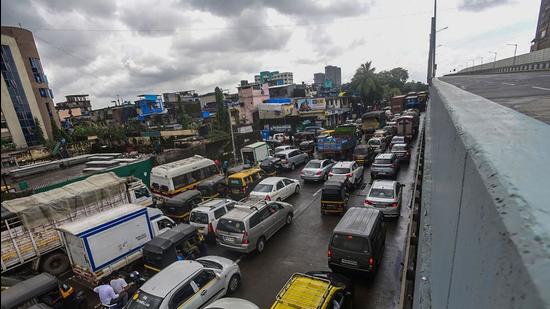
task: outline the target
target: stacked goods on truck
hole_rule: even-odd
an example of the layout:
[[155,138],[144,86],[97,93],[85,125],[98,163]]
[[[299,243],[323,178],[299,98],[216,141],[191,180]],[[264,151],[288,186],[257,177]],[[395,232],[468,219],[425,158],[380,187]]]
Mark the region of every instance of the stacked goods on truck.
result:
[[89,216],[130,202],[146,206],[153,205],[152,195],[144,184],[140,180],[133,178],[119,178],[113,173],[106,173],[91,176],[83,180],[68,184],[62,187],[24,197],[1,202],[1,251],[2,273],[29,263],[35,271],[47,272],[53,275],[60,275],[69,269],[69,259],[63,249],[63,245],[56,228],[64,223],[76,221]]
[[252,144],[244,146],[241,151],[242,162],[247,163],[252,166],[257,165],[265,159],[270,156],[270,150],[268,144],[265,142],[257,142]]
[[85,281],[94,287],[100,279],[122,268],[131,264],[142,257],[142,248],[149,240],[174,226],[174,221],[164,216],[159,209],[133,204],[125,204],[85,218],[59,226],[57,229],[60,233],[75,276]]
[[403,116],[399,117],[396,121],[397,133],[398,136],[404,136],[407,141],[410,141],[417,134],[419,127],[419,119],[418,112],[414,110],[410,110],[405,112],[404,112]]
[[365,136],[365,141],[371,138],[376,130],[383,128],[386,124],[386,116],[385,111],[372,111],[362,115],[362,129]]
[[425,111],[428,97],[428,92],[426,91],[422,91],[417,94],[419,99],[420,105],[420,111]]
[[404,109],[406,95],[401,95],[397,96],[391,97],[390,101],[391,111],[393,113],[399,113],[403,111]]
[[317,149],[318,153],[321,158],[344,158],[351,157],[352,153],[357,141],[356,136],[356,126],[338,126],[334,131],[332,136],[323,137],[318,139]]

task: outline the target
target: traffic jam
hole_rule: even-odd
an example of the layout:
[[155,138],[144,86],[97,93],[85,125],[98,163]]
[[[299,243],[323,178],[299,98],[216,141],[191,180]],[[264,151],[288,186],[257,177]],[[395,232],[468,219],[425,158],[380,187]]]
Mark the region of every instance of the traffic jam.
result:
[[[272,308],[368,308],[362,287],[375,279],[389,253],[384,253],[393,239],[387,238],[387,229],[405,224],[408,218],[402,214],[409,202],[404,195],[411,181],[400,181],[402,170],[414,170],[414,151],[422,120],[421,112],[426,108],[417,97],[408,97],[401,111],[392,113],[392,106],[368,112],[332,129],[315,126],[306,127],[303,132],[288,134],[279,133],[267,139],[251,143],[240,149],[240,162],[232,165],[198,155],[153,167],[150,174],[150,183],[146,184],[137,179],[125,179],[110,173],[95,175],[57,189],[9,201],[11,209],[19,207],[22,211],[16,214],[3,214],[3,231],[17,238],[10,247],[2,246],[2,262],[14,267],[21,263],[18,257],[31,252],[35,243],[48,244],[42,254],[51,260],[39,274],[7,290],[14,304],[33,300],[53,307],[82,308]],[[304,234],[294,229],[316,224]],[[393,263],[400,263],[398,255],[393,255]],[[404,242],[390,245],[400,248]],[[41,220],[41,215],[55,221]]]

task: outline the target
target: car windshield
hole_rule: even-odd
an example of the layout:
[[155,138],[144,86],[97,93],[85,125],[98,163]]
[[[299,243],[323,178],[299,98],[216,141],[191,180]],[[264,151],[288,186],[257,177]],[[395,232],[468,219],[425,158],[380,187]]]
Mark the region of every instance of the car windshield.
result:
[[393,146],[391,151],[394,152],[406,151],[406,147],[403,145],[395,145]]
[[273,186],[274,185],[262,184],[258,184],[254,189],[253,191],[258,192],[262,192],[266,193],[268,192],[272,192]]
[[195,260],[198,262],[202,265],[207,268],[211,268],[218,269],[222,270],[222,265],[216,262],[210,260],[206,260],[203,259],[199,260]]
[[392,140],[393,143],[399,143],[404,142],[404,138],[402,137],[394,137]]
[[277,153],[276,152],[275,157],[277,157],[281,159],[286,159],[286,155],[285,154]]
[[244,223],[240,221],[231,220],[229,219],[221,218],[217,225],[216,229],[222,231],[224,231],[234,233],[243,233],[245,230]]
[[196,211],[190,213],[190,222],[202,224],[208,224],[208,214]]
[[333,248],[349,251],[365,253],[369,252],[368,240],[362,237],[348,235],[334,234],[331,244]]
[[354,153],[354,154],[363,155],[368,153],[368,148],[364,147],[357,147],[359,148],[355,148]]
[[228,181],[228,185],[231,186],[242,186],[242,183],[240,178],[229,178]]
[[332,171],[333,174],[345,174],[350,173],[350,169],[348,168],[333,168]]
[[321,167],[321,163],[319,162],[315,162],[311,161],[304,167],[306,168],[317,169]]
[[378,198],[394,198],[394,191],[393,189],[379,188],[372,188],[369,194],[369,197]]
[[159,308],[161,303],[163,299],[157,296],[152,295],[140,290],[133,295],[133,296],[125,307],[127,309],[152,309]]
[[380,140],[369,140],[368,143],[368,145],[376,146],[380,145]]
[[391,160],[389,159],[375,159],[374,164],[391,164]]

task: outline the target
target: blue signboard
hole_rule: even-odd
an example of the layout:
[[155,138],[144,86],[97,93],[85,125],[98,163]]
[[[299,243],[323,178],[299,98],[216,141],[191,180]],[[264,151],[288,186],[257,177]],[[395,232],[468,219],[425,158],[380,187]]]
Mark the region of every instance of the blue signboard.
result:
[[267,140],[269,139],[269,135],[270,131],[266,129],[262,130],[261,129],[261,134],[262,140],[266,141]]
[[206,111],[202,111],[202,118],[205,119],[210,117],[210,112]]

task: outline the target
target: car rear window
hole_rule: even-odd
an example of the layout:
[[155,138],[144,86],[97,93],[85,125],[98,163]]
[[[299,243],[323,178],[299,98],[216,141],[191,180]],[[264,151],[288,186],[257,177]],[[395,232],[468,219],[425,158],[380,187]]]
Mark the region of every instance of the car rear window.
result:
[[228,181],[228,185],[231,186],[242,186],[242,180],[239,178],[229,178]]
[[332,239],[331,246],[336,249],[340,249],[343,250],[356,252],[365,253],[369,252],[369,247],[367,238],[362,237],[347,235],[339,234],[335,234]]
[[403,145],[395,145],[392,147],[392,151],[406,151],[406,147]]
[[348,168],[333,168],[332,171],[333,174],[345,174],[350,173],[350,169]]
[[221,218],[217,225],[217,230],[233,233],[242,233],[245,231],[245,227],[243,222],[229,219]]
[[266,193],[268,192],[272,192],[273,186],[273,185],[262,184],[258,184],[254,189],[255,192],[262,192]]
[[363,147],[359,148],[355,148],[354,153],[355,154],[364,155],[362,154],[367,154],[368,152],[368,148],[364,148]]
[[139,291],[135,293],[125,308],[132,309],[152,309],[159,308],[163,298],[149,294],[143,291],[139,290]]
[[311,161],[304,167],[307,168],[319,168],[321,167],[321,163],[319,162],[311,162]]
[[374,164],[391,164],[391,162],[392,164],[391,159],[375,159]]
[[322,195],[321,199],[323,200],[330,201],[342,201],[342,191],[341,191],[334,189],[323,189],[322,191]]
[[380,141],[381,140],[369,140],[368,143],[368,145],[379,145],[381,144]]
[[196,211],[195,212],[191,212],[190,217],[190,222],[201,224],[208,224],[208,214]]
[[394,190],[392,189],[376,188],[372,188],[369,194],[369,197],[378,198],[393,198],[394,196]]
[[286,159],[286,155],[284,154],[277,153],[276,155],[275,153],[275,157],[277,157],[281,159]]

